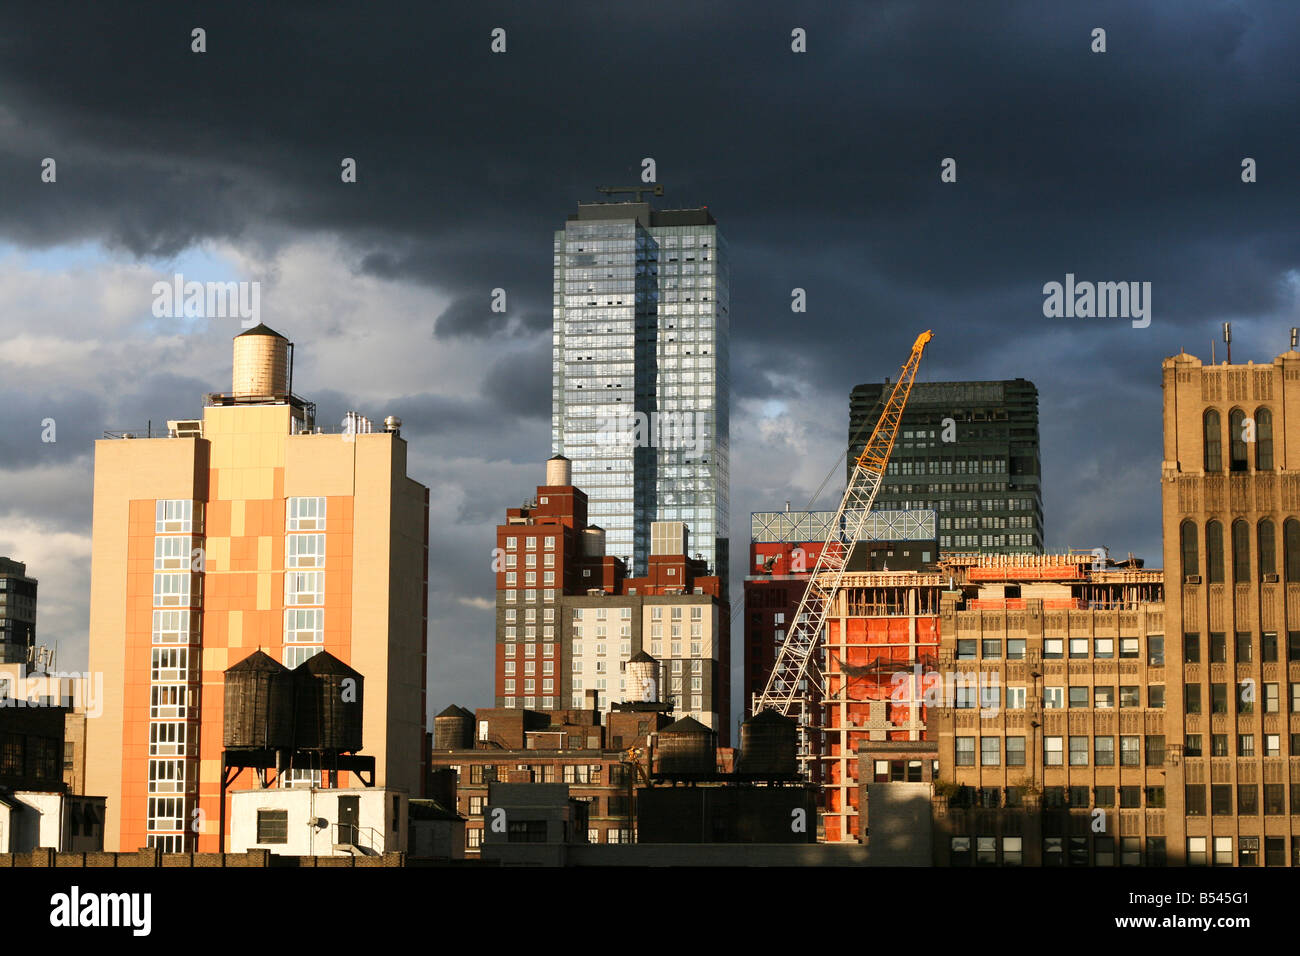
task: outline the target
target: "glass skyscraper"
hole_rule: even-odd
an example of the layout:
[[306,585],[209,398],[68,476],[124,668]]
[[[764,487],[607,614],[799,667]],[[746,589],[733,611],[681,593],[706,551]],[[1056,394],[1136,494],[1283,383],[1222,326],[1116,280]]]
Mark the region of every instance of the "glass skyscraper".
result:
[[690,554],[704,556],[713,572],[726,579],[728,522],[729,271],[727,248],[708,209],[655,210],[646,202],[583,203],[554,236],[552,450],[572,460],[573,483],[589,495],[589,520],[606,531],[606,553],[628,560],[632,574],[646,574],[651,521],[684,521],[690,529]]

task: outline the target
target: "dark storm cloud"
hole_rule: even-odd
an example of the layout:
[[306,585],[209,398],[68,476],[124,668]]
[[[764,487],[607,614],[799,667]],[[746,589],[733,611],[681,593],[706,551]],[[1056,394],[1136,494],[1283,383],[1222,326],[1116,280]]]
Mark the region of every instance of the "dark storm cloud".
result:
[[[1040,386],[1049,545],[1142,547],[1154,565],[1158,558],[1159,360],[1183,347],[1203,355],[1220,319],[1234,319],[1239,352],[1266,361],[1283,348],[1297,308],[1289,275],[1300,267],[1296,50],[1300,5],[1262,2],[965,2],[879,0],[866,4],[655,4],[415,4],[347,6],[228,4],[184,11],[171,4],[4,7],[0,20],[0,236],[28,247],[90,239],[142,255],[169,255],[209,237],[273,246],[305,232],[339,234],[359,273],[436,288],[452,305],[410,348],[431,350],[488,336],[511,349],[482,370],[480,393],[455,401],[424,395],[393,401],[407,434],[521,463],[547,449],[552,235],[578,200],[597,199],[596,184],[634,185],[642,157],[654,157],[669,205],[709,204],[731,244],[733,394],[746,399],[836,396],[824,413],[842,431],[851,386],[892,376],[921,328],[937,332],[921,374],[927,380],[1027,377]],[[1154,321],[1144,330],[1120,320],[1043,318],[1043,285],[1070,272],[1082,279],[1151,281]],[[733,488],[733,534],[744,537],[744,513],[780,503],[742,500]],[[461,516],[499,515],[502,504],[474,491]],[[58,158],[58,184],[39,183],[42,157]],[[192,26],[208,29],[208,53],[189,53]],[[489,53],[489,31],[507,29],[508,53]],[[358,183],[340,183],[341,158],[357,158]],[[488,310],[493,288],[509,294],[506,318]],[[1259,161],[1259,183],[1240,182],[1244,156]],[[1089,52],[1092,28],[1106,28],[1108,53]],[[790,30],[807,30],[808,53],[790,53]],[[939,182],[942,158],[957,159],[957,183]],[[807,291],[808,312],[790,312],[793,288]],[[458,624],[479,611],[447,612]]]

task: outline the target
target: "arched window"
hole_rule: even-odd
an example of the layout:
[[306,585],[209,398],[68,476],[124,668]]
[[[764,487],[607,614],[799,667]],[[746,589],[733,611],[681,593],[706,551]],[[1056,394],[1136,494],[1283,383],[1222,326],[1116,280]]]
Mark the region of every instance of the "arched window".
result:
[[1264,471],[1273,470],[1273,451],[1272,418],[1271,411],[1266,408],[1258,408],[1255,413],[1256,433],[1256,470]]
[[1300,581],[1300,523],[1293,518],[1287,520],[1284,524],[1284,549],[1285,577],[1288,582]]
[[1248,470],[1247,442],[1245,440],[1245,414],[1240,408],[1230,411],[1229,423],[1230,472],[1244,472]]
[[1181,533],[1182,571],[1184,578],[1190,575],[1196,575],[1200,573],[1196,524],[1191,521],[1184,521],[1181,526]]
[[1271,520],[1265,519],[1259,523],[1258,530],[1259,572],[1262,580],[1265,575],[1276,574],[1277,570],[1276,555],[1275,526]]
[[1203,420],[1204,426],[1204,471],[1209,472],[1217,472],[1222,470],[1222,461],[1221,421],[1219,413],[1215,409],[1210,409],[1205,412]]
[[1249,527],[1246,521],[1238,520],[1232,524],[1233,577],[1234,583],[1248,583],[1251,579],[1250,573],[1249,534]]
[[1206,526],[1207,580],[1211,583],[1222,583],[1224,579],[1224,558],[1222,524],[1217,521],[1209,521]]

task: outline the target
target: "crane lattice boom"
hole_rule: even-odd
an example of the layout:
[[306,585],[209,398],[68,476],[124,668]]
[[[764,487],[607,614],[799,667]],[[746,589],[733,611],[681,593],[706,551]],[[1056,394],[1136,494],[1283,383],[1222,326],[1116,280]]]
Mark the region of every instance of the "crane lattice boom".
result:
[[925,346],[934,336],[928,330],[919,335],[865,447],[858,458],[827,539],[809,577],[807,586],[763,692],[754,703],[754,714],[771,707],[784,716],[796,711],[802,725],[809,725],[808,701],[811,693],[819,695],[824,691],[819,660],[827,617],[839,590],[851,548],[861,537],[885,473],[905,408]]

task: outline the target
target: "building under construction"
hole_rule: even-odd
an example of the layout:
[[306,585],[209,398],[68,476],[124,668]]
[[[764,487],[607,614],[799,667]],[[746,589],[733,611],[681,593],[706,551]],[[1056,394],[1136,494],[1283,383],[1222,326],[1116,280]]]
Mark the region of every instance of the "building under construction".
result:
[[[1026,617],[1037,616],[1040,635],[1045,626],[1060,627],[1062,640],[1105,625],[1102,618],[1163,601],[1163,573],[1142,570],[1138,561],[1113,562],[1095,551],[1053,555],[951,555],[933,571],[863,572],[845,574],[828,616],[822,668],[826,691],[820,707],[823,793],[823,837],[827,843],[861,841],[859,751],[876,742],[936,741],[939,715],[963,709],[996,711],[1001,720],[1024,720],[1024,703],[1017,712],[1002,696],[1003,681],[980,677],[995,667],[1034,668],[1038,651],[1026,646]],[[981,628],[966,635],[977,619]],[[940,651],[951,643],[951,654]]]

